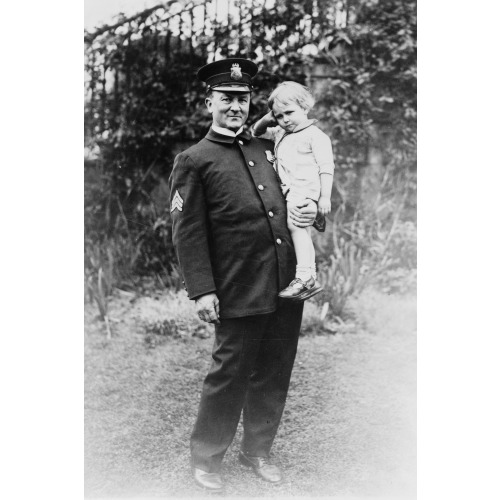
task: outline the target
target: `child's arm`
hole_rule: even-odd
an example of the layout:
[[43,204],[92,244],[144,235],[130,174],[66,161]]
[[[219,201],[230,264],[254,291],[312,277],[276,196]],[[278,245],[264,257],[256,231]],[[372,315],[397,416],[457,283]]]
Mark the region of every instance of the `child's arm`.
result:
[[334,164],[333,153],[330,139],[327,135],[321,132],[314,139],[312,143],[312,148],[314,156],[319,168],[320,184],[320,197],[318,201],[318,212],[325,215],[331,212],[331,195],[333,183]]
[[253,135],[257,137],[264,135],[269,127],[274,127],[278,124],[274,117],[272,111],[270,111],[261,118],[253,125],[252,130]]
[[333,182],[333,175],[326,173],[320,173],[320,184],[321,186],[320,197],[318,201],[318,210],[321,214],[325,215],[331,212],[331,194]]

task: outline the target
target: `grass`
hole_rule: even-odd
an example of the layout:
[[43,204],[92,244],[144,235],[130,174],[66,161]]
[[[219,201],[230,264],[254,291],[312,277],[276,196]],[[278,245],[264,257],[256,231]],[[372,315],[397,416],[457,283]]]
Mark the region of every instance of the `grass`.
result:
[[[392,496],[408,498],[416,496],[416,339],[415,298],[390,296],[370,291],[349,304],[358,319],[355,328],[337,335],[311,334],[301,337],[286,408],[273,450],[274,461],[284,469],[286,479],[281,486],[271,486],[261,481],[237,462],[237,455],[241,432],[240,428],[225,458],[222,473],[226,481],[228,497]],[[153,292],[140,297],[119,293],[110,298],[109,307],[113,336],[110,341],[93,305],[86,308],[85,369],[85,493],[87,497],[141,498],[162,497],[199,497],[199,493],[192,484],[189,466],[189,436],[196,414],[202,381],[209,367],[213,331],[196,319],[192,305],[183,294]],[[319,307],[310,301],[306,305],[304,325],[314,325]],[[164,324],[165,319],[179,325],[176,330],[158,329],[155,325]]]

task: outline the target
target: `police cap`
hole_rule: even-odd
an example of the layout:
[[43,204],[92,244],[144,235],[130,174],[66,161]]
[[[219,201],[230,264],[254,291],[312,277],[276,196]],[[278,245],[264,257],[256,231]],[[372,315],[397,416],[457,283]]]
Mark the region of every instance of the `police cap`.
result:
[[229,92],[250,92],[252,89],[252,78],[258,73],[258,68],[256,64],[250,60],[239,58],[229,58],[222,60],[216,61],[200,68],[196,75],[199,79],[207,84],[207,90],[213,90]]

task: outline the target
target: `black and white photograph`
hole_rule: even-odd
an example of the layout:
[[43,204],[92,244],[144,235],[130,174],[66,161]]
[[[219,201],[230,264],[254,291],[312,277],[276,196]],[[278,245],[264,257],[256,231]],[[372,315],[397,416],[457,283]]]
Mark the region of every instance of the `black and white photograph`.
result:
[[84,494],[86,498],[368,498],[417,498],[417,0],[84,0]]
[[182,499],[483,500],[500,498],[498,449],[500,445],[498,298],[500,271],[498,227],[498,17],[495,2],[388,0],[100,0],[38,2],[29,0],[3,5],[2,48],[2,290],[0,369],[1,499]]

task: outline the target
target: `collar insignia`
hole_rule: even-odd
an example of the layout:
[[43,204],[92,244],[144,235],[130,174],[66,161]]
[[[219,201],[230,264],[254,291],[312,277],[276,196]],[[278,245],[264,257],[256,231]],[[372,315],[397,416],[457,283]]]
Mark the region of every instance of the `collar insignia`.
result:
[[238,81],[242,79],[242,74],[240,66],[238,63],[233,63],[235,64],[232,64],[230,77],[233,81],[234,80]]

